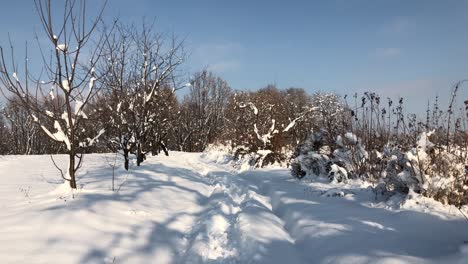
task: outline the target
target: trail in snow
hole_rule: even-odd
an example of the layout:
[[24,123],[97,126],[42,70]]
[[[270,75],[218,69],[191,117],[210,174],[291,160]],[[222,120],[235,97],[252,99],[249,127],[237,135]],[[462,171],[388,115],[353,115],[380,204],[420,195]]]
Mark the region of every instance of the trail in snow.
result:
[[233,174],[228,172],[228,168],[216,166],[198,158],[197,163],[188,163],[197,171],[201,171],[203,177],[210,179],[213,190],[208,199],[207,210],[202,219],[195,227],[195,239],[188,252],[183,262],[190,263],[212,262],[227,263],[303,263],[300,253],[295,250],[292,239],[283,227],[283,223],[273,212],[268,198],[257,193]]
[[[450,208],[429,201],[418,204],[408,202],[403,206],[393,207],[376,199],[371,189],[362,184],[334,185],[317,181],[302,183],[292,180],[286,169],[268,169],[236,173],[230,166],[218,164],[199,153],[171,153],[171,157],[151,157],[139,168],[134,168],[128,173],[119,168],[116,172],[117,186],[122,185],[118,193],[110,191],[111,170],[104,155],[87,155],[79,180],[82,189],[75,193],[75,200],[58,185],[60,176],[51,165],[48,156],[0,156],[0,178],[0,263],[397,263],[464,263],[463,240],[468,240],[468,222]],[[57,157],[59,163],[66,164],[66,157]]]

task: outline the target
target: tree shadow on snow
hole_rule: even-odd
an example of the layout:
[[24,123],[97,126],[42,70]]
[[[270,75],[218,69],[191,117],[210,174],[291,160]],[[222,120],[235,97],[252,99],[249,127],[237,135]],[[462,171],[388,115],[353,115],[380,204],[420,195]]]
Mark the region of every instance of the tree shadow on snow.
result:
[[304,259],[314,263],[325,263],[343,261],[352,256],[372,262],[379,259],[391,259],[396,256],[401,257],[409,261],[420,258],[433,260],[457,253],[464,240],[468,240],[468,228],[459,228],[468,226],[466,220],[444,219],[436,215],[408,210],[389,210],[382,207],[369,207],[373,194],[369,188],[340,189],[343,191],[357,197],[357,199],[347,199],[343,197],[326,197],[321,191],[311,192],[306,189],[299,187],[300,183],[286,177],[284,171],[272,171],[253,171],[240,174],[240,178],[250,178],[246,183],[254,181],[258,184],[250,184],[249,188],[270,197],[274,213],[285,221],[285,229],[294,237],[296,246],[303,255]]
[[[215,181],[232,175],[224,171],[211,171],[212,176],[204,176],[194,171],[183,168],[169,167],[160,163],[142,164],[142,166],[133,170],[119,193],[109,191],[112,169],[106,166],[99,167],[91,171],[87,171],[80,179],[84,192],[78,192],[75,199],[47,207],[43,211],[58,212],[49,218],[52,226],[54,221],[63,222],[64,218],[73,220],[79,228],[90,229],[104,237],[112,237],[108,242],[88,241],[86,246],[89,250],[81,255],[78,263],[194,263],[217,262],[242,263],[239,259],[239,255],[244,253],[238,251],[238,234],[233,229],[239,212],[221,210],[218,200],[228,204],[235,204],[231,197],[217,192],[211,193],[209,187],[214,187]],[[112,231],[100,230],[93,221],[108,221],[105,210],[120,210],[116,204],[142,206],[148,205],[148,208],[161,197],[157,194],[171,189],[182,196],[193,197],[195,203],[203,209],[198,211],[176,212],[166,219],[152,219],[151,217],[138,219],[132,223],[125,223],[123,230]],[[193,248],[195,243],[210,244],[208,232],[211,217],[220,216],[229,221],[230,225],[226,232],[229,247],[237,254],[221,256],[208,260],[203,253]],[[174,228],[172,224],[185,217],[190,217],[194,219],[194,226],[185,231]],[[83,242],[69,241],[69,237],[59,235],[50,238],[48,243],[44,248],[52,247],[57,244]],[[286,242],[279,240],[272,240],[259,247],[265,251],[263,255],[269,254],[271,247],[282,248]],[[80,219],[80,212],[86,212],[87,217],[95,218],[89,222],[84,219]],[[172,205],[169,203],[159,209],[163,211],[169,211]],[[118,171],[118,179],[122,180],[125,176],[123,171]],[[261,255],[256,262],[261,262]],[[204,187],[207,192],[203,192]]]

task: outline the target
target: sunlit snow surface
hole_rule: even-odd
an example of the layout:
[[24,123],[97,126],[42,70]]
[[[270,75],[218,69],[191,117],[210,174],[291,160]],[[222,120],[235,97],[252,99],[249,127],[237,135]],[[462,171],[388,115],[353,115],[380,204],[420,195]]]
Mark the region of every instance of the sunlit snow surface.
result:
[[[236,172],[222,156],[171,152],[169,157],[161,156],[151,157],[139,167],[132,166],[129,174],[120,168],[116,169],[115,191],[111,192],[113,154],[86,155],[83,167],[79,173],[79,190],[72,195],[67,185],[62,184],[59,173],[52,164],[49,156],[0,156],[0,263],[468,263],[468,243],[468,223],[456,208],[442,205],[429,199],[414,195],[409,201],[396,196],[387,201],[377,196],[367,184],[358,182],[342,185],[307,179],[301,183],[290,178],[288,169],[270,169]],[[66,167],[66,156],[55,156],[56,162]],[[223,165],[212,160],[222,160]]]

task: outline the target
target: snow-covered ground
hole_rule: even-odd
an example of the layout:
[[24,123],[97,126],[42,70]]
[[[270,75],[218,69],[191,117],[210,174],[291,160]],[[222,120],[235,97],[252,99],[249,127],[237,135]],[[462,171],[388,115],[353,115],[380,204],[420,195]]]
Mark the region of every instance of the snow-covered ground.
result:
[[[290,177],[287,169],[270,169],[236,172],[227,164],[219,164],[205,154],[170,152],[171,156],[148,157],[141,167],[133,167],[129,173],[116,168],[116,191],[110,191],[112,170],[109,164],[113,158],[112,154],[87,155],[79,175],[79,190],[74,193],[74,199],[61,182],[58,171],[53,167],[49,156],[0,156],[0,263],[468,263],[468,221],[454,208],[420,197],[404,200],[397,197],[384,203],[365,183],[336,184],[314,181],[297,182]],[[57,156],[58,163],[66,165],[66,156]]]

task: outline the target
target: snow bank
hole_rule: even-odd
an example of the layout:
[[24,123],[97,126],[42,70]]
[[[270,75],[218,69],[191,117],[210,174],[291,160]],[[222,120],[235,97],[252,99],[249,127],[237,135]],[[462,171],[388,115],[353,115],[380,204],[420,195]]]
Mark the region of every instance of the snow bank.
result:
[[210,144],[204,152],[203,151],[202,157],[203,157],[212,162],[214,162],[220,164],[227,164],[233,161],[234,159],[233,155],[230,153],[230,149],[228,146],[219,144]]

